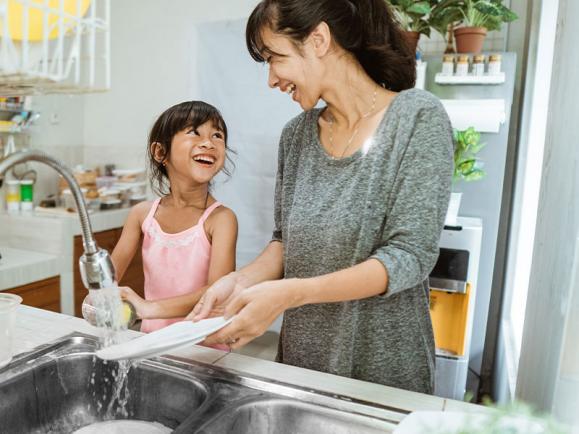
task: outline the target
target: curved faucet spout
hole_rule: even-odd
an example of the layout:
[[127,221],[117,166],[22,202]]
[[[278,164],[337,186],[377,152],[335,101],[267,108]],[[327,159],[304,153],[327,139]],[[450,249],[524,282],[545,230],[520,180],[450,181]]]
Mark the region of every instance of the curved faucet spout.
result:
[[85,201],[80,187],[69,168],[58,160],[39,150],[26,150],[13,153],[0,161],[0,187],[1,185],[2,175],[14,165],[32,161],[43,163],[51,167],[64,177],[71,191],[77,207],[82,233],[84,253],[80,259],[80,269],[83,282],[88,289],[99,289],[113,286],[115,282],[115,273],[113,264],[107,251],[98,247],[94,239]]

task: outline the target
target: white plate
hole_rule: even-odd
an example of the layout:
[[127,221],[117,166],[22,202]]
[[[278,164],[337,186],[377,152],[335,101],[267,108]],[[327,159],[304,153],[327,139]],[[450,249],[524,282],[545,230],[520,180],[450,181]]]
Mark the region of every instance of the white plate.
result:
[[209,335],[224,327],[232,321],[233,317],[227,320],[223,317],[217,317],[200,321],[195,323],[191,321],[183,321],[175,323],[154,332],[139,337],[125,343],[113,345],[109,347],[98,350],[95,354],[100,358],[106,360],[141,359],[156,356],[187,345],[192,345],[201,342]]

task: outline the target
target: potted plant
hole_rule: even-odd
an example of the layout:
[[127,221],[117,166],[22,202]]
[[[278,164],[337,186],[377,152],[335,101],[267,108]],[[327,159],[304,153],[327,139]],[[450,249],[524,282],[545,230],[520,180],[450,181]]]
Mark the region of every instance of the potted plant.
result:
[[[469,182],[476,181],[482,179],[486,174],[482,167],[482,161],[476,157],[478,153],[485,146],[480,141],[481,135],[472,126],[465,130],[454,130],[455,151],[454,152],[454,162],[453,185],[462,180]],[[451,226],[456,226],[458,213],[462,196],[461,192],[452,192],[448,210],[446,215],[445,224]]]
[[503,23],[515,21],[519,17],[506,6],[502,4],[503,0],[442,0],[435,4],[429,17],[429,25],[444,34],[449,24],[453,25],[457,49],[458,53],[480,53],[487,31],[499,30]]
[[405,32],[408,43],[413,52],[415,52],[421,34],[424,34],[430,38],[430,26],[426,18],[431,13],[433,1],[435,3],[439,0],[388,0],[400,25]]

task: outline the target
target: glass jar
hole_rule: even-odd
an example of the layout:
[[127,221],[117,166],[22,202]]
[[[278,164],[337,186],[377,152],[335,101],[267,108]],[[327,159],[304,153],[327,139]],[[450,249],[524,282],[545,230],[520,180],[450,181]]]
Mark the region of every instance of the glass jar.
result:
[[443,75],[447,76],[451,76],[454,74],[454,70],[455,56],[453,55],[448,55],[448,54],[443,56],[442,71],[441,71]]
[[456,75],[459,76],[467,76],[469,71],[469,63],[470,59],[469,55],[460,55],[458,57],[456,71]]
[[[128,328],[132,327],[138,319],[137,317],[136,310],[133,305],[133,304],[126,300],[122,300],[122,325]],[[84,298],[82,305],[82,315],[85,320],[93,326],[97,326],[97,319],[98,309],[92,304],[90,294]]]
[[6,180],[6,196],[5,194],[6,201],[6,208],[8,213],[18,213],[20,209],[20,181],[16,180]]
[[475,55],[473,58],[473,75],[478,76],[483,76],[485,72],[485,59],[486,61],[485,55]]
[[501,64],[502,58],[500,54],[493,54],[489,56],[488,70],[488,74],[491,75],[499,75],[501,72]]

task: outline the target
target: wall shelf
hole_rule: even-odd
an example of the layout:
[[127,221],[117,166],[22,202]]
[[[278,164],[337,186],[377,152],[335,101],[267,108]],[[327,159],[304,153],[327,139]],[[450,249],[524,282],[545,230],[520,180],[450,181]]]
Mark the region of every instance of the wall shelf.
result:
[[500,74],[496,75],[490,75],[486,74],[482,76],[477,76],[470,74],[466,76],[462,76],[452,75],[452,76],[439,73],[435,74],[435,83],[443,85],[496,85],[505,83],[506,78],[505,73],[501,72]]

